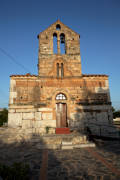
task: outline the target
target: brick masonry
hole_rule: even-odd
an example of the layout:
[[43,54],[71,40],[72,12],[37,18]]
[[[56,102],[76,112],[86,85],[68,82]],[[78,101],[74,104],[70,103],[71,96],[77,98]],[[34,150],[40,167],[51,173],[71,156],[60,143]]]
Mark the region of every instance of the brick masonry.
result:
[[[23,75],[11,75],[10,82],[9,114],[8,125],[12,127],[32,128],[40,133],[45,133],[46,126],[52,128],[51,133],[55,133],[56,123],[56,103],[66,103],[67,107],[67,122],[68,126],[72,129],[79,129],[83,128],[86,124],[89,125],[90,123],[107,124],[112,124],[112,112],[110,96],[109,90],[108,75],[88,75],[82,74],[81,68],[80,45],[80,35],[75,32],[58,20],[38,35],[39,42],[38,65],[38,75],[33,75],[29,74]],[[60,49],[61,40],[59,35],[64,34],[65,54],[61,54]],[[53,34],[56,33],[57,39],[57,54],[53,54]],[[60,100],[56,100],[56,96],[61,93],[61,94],[65,95],[66,99]],[[58,31],[55,27],[59,25],[60,29]],[[57,70],[57,64],[59,64],[59,68]]]

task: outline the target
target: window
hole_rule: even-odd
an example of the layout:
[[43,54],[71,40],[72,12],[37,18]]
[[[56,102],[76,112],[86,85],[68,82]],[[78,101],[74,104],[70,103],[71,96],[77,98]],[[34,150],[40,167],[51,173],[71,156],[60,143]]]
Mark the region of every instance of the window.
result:
[[63,78],[64,76],[64,68],[63,63],[57,63],[56,67],[57,69],[57,78]]
[[60,52],[61,54],[65,54],[66,53],[65,44],[65,35],[62,33],[60,36]]
[[53,53],[56,54],[57,54],[57,34],[55,32],[53,35]]
[[56,26],[56,30],[60,30],[61,28],[61,27],[58,23]]
[[59,63],[57,63],[57,78],[59,78]]
[[63,63],[61,63],[61,78],[63,78],[64,74],[63,75],[64,72],[63,67]]
[[66,100],[67,99],[65,95],[61,93],[56,96],[56,100]]

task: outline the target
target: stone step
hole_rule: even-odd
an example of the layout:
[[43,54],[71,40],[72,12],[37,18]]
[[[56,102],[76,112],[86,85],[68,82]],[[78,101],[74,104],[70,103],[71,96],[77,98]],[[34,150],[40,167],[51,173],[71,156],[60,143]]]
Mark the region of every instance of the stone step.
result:
[[77,144],[72,147],[76,148],[80,148],[91,147],[95,147],[95,143],[88,143],[84,144]]
[[58,145],[50,144],[45,145],[41,144],[37,144],[36,147],[38,149],[57,149],[68,150],[66,149],[70,150],[68,149],[82,148],[91,147],[95,147],[95,144],[93,143],[88,143],[86,144],[73,145],[71,144],[66,145],[68,144],[64,145],[66,144],[62,145]]
[[67,142],[63,141],[62,140],[62,145],[72,145],[72,141],[68,142],[67,140]]
[[45,145],[41,144],[39,144],[35,146],[37,147],[35,148],[40,149],[61,149],[61,146],[60,145],[50,144],[45,144],[47,145],[43,144]]
[[95,147],[95,144],[93,143],[88,143],[86,144],[71,145],[62,145],[61,148],[62,150],[69,149],[67,150],[72,149],[76,149],[90,147]]
[[70,134],[70,129],[68,128],[56,128],[56,134]]
[[61,148],[62,150],[69,149],[73,149],[74,146],[72,145],[62,145]]

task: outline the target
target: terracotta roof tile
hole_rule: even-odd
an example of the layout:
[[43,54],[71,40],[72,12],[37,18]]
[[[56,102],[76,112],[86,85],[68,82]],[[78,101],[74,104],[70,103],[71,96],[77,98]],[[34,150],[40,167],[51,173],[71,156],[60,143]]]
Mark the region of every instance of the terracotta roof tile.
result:
[[10,77],[37,77],[37,75],[32,75],[29,73],[28,73],[24,75],[16,75],[18,74],[14,75],[10,75]]
[[108,77],[108,75],[102,74],[82,74],[83,77]]

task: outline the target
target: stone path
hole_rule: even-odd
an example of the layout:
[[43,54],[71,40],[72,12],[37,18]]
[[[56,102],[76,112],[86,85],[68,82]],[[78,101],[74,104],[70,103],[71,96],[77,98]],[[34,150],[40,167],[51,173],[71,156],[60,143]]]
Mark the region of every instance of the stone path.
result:
[[[53,179],[76,179],[74,180],[81,179],[88,179],[92,180],[92,179],[96,180],[98,179],[105,180],[109,180],[113,179],[118,180],[120,179],[120,166],[114,166],[114,164],[119,164],[120,162],[120,146],[119,149],[119,154],[114,154],[114,161],[109,162],[110,159],[107,158],[110,156],[112,161],[113,154],[111,157],[110,155],[110,152],[107,152],[105,156],[103,149],[102,151],[97,148],[85,148],[72,150],[56,151],[54,152],[54,156],[57,157],[57,158],[52,161],[53,156],[53,152],[48,151],[48,179],[52,180]],[[99,155],[99,151],[100,153],[102,155]]]
[[53,180],[108,180],[120,180],[120,141],[97,141],[97,146],[93,148],[85,148],[69,150],[41,150],[38,148],[39,142],[35,140],[36,141],[28,142],[23,141],[21,142],[15,142],[9,141],[9,136],[10,135],[6,134],[7,141],[5,143],[5,135],[3,138],[0,132],[0,163],[4,164],[9,165],[13,164],[13,162],[21,162],[29,164],[31,170],[30,179],[37,180],[46,180],[44,179]]

